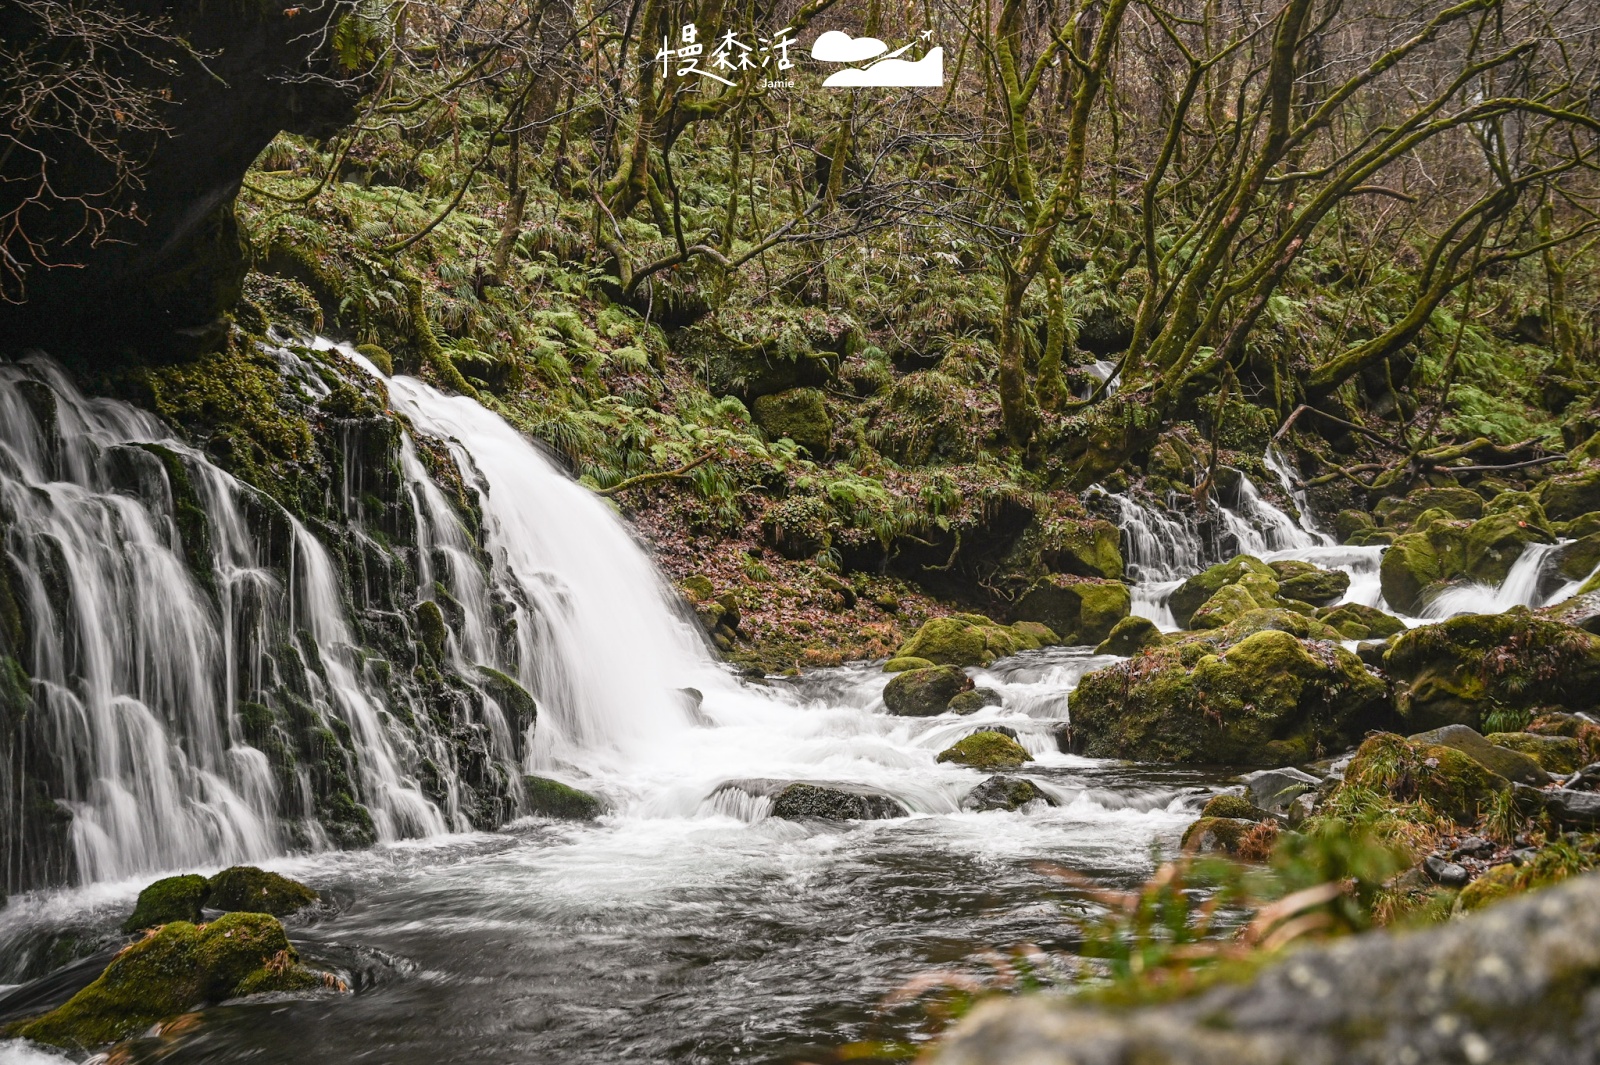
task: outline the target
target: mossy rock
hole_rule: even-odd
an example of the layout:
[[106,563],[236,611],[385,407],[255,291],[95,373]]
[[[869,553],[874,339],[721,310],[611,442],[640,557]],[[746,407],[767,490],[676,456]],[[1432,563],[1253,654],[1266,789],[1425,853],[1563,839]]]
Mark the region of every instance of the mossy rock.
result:
[[1196,853],[1218,853],[1236,855],[1244,838],[1256,828],[1256,822],[1250,820],[1220,817],[1202,817],[1186,829],[1181,841],[1182,849]]
[[1391,529],[1402,529],[1410,526],[1420,514],[1428,508],[1420,503],[1401,497],[1387,497],[1378,501],[1372,508],[1372,514],[1383,527]]
[[1012,611],[1012,617],[1017,622],[1043,624],[1059,636],[1061,642],[1069,644],[1096,644],[1105,639],[1120,621],[1128,617],[1131,607],[1131,595],[1128,588],[1120,582],[1053,574],[1037,582],[1019,599]]
[[1190,616],[1187,627],[1197,630],[1222,629],[1255,610],[1270,609],[1278,604],[1276,597],[1268,591],[1275,592],[1278,585],[1250,573],[1238,582],[1224,586],[1215,593]]
[[1258,822],[1269,818],[1270,814],[1258,808],[1244,797],[1228,793],[1223,793],[1212,797],[1202,809],[1202,817],[1209,818],[1241,819],[1253,822]]
[[1015,632],[1038,643],[1040,647],[1062,645],[1065,641],[1053,629],[1043,623],[1031,621],[1017,621],[1011,627]]
[[697,602],[710,601],[716,597],[715,587],[709,578],[701,574],[694,574],[682,580],[680,587],[691,600]]
[[1600,636],[1516,609],[1497,615],[1467,615],[1410,630],[1399,636],[1384,657],[1385,670],[1396,682],[1395,707],[1402,720],[1417,731],[1459,722],[1480,729],[1486,714],[1495,709],[1536,709],[1553,705],[1579,711],[1594,708],[1600,700]]
[[301,965],[278,920],[265,913],[230,913],[202,927],[186,921],[171,922],[120,952],[97,979],[60,1007],[36,1019],[12,1025],[7,1034],[53,1046],[87,1050],[136,1035],[166,1017],[250,993],[307,991],[325,986],[324,976]]
[[530,813],[565,820],[593,820],[603,812],[604,805],[596,796],[553,779],[530,775],[524,777],[524,786]]
[[899,673],[917,669],[926,669],[935,667],[936,663],[924,658],[898,656],[887,661],[882,670],[887,673]]
[[1333,525],[1334,533],[1340,543],[1349,543],[1352,537],[1369,533],[1374,530],[1374,522],[1372,516],[1361,510],[1347,509],[1339,512],[1334,519]]
[[986,666],[999,658],[1010,656],[1024,650],[1037,650],[1041,645],[1039,640],[1012,627],[999,624],[981,615],[960,614],[948,617],[930,619],[895,654],[894,658],[911,657],[922,658],[941,665],[970,666]]
[[1054,805],[1052,801],[1034,782],[1022,777],[1009,776],[997,774],[986,779],[965,796],[962,801],[963,809],[978,811],[1000,810],[1015,811],[1032,802],[1039,801]]
[[484,690],[506,714],[510,726],[518,733],[525,733],[537,720],[538,708],[536,700],[516,679],[491,667],[480,665],[475,669]]
[[1460,891],[1455,903],[1455,909],[1460,912],[1471,912],[1521,891],[1519,869],[1510,862],[1492,867]]
[[1408,494],[1407,501],[1424,511],[1432,509],[1442,509],[1456,519],[1471,521],[1481,517],[1484,510],[1484,501],[1478,493],[1462,487],[1449,486],[1420,488]]
[[1600,727],[1587,718],[1575,714],[1548,711],[1536,715],[1523,731],[1544,736],[1560,736],[1575,739],[1579,744],[1582,754],[1582,761],[1585,765],[1600,761]]
[[788,438],[807,450],[813,458],[821,459],[827,455],[832,446],[832,422],[827,410],[823,393],[818,388],[795,388],[773,394],[758,396],[753,400],[751,410],[754,419],[770,439]]
[[1589,512],[1600,511],[1600,467],[1591,467],[1586,469],[1549,478],[1540,487],[1538,497],[1547,516],[1554,521],[1569,521]]
[[1343,638],[1355,640],[1381,640],[1406,631],[1406,624],[1399,619],[1377,608],[1358,604],[1343,604],[1339,606],[1319,610],[1317,616],[1322,622],[1338,631]]
[[1003,769],[1016,768],[1032,760],[1028,751],[1010,737],[996,731],[984,730],[971,734],[938,754],[936,761],[940,763],[952,762],[980,769]]
[[906,816],[907,812],[899,802],[886,796],[798,782],[784,787],[772,800],[771,816],[789,820],[818,820],[833,821],[889,819]]
[[414,609],[418,641],[423,650],[437,663],[443,661],[448,639],[448,629],[439,605],[430,599],[418,603]]
[[1464,574],[1466,561],[1466,522],[1440,521],[1430,524],[1427,530],[1410,532],[1398,537],[1383,555],[1380,564],[1380,579],[1384,598],[1393,609],[1412,614],[1420,612],[1428,597],[1440,584]]
[[1554,543],[1554,537],[1549,531],[1533,521],[1531,513],[1522,507],[1488,515],[1473,523],[1465,534],[1465,574],[1475,580],[1494,585],[1502,583],[1529,543]]
[[960,667],[944,665],[899,672],[890,680],[883,693],[885,706],[890,715],[918,717],[933,716],[944,712],[956,696],[973,688],[973,682]]
[[1305,612],[1282,606],[1251,609],[1237,616],[1214,635],[1220,637],[1224,646],[1231,646],[1258,632],[1273,631],[1283,632],[1303,640],[1323,640],[1336,641],[1342,638],[1340,633],[1316,618],[1314,610],[1307,605]]
[[1600,532],[1594,532],[1561,546],[1556,553],[1560,574],[1568,580],[1583,581],[1592,575],[1600,565]]
[[319,901],[318,893],[305,885],[286,877],[251,866],[234,866],[217,873],[208,883],[207,907],[220,910],[263,913],[281,917],[294,913]]
[[1574,539],[1582,539],[1600,532],[1600,511],[1585,514],[1566,522],[1552,523],[1552,531],[1565,538]]
[[1411,743],[1427,746],[1441,745],[1454,749],[1472,758],[1489,771],[1510,781],[1534,787],[1541,787],[1550,782],[1549,776],[1531,757],[1506,747],[1496,746],[1472,728],[1458,723],[1406,737]]
[[957,694],[950,699],[946,707],[949,712],[966,715],[988,707],[1002,705],[1002,696],[998,691],[987,687],[977,687]]
[[130,933],[176,921],[198,922],[210,888],[205,877],[196,874],[190,874],[164,878],[149,885],[140,892],[133,912],[123,925],[123,930]]
[[1280,573],[1278,595],[1283,598],[1301,601],[1317,606],[1325,606],[1334,602],[1346,594],[1350,584],[1349,574],[1339,570],[1323,570],[1314,568],[1312,572],[1301,572],[1286,576]]
[[1481,765],[1478,761],[1451,747],[1417,743],[1392,733],[1379,733],[1365,739],[1345,770],[1344,786],[1367,788],[1402,802],[1422,801],[1436,812],[1463,825],[1473,824],[1487,809],[1497,794],[1510,788],[1510,782]]
[[1063,518],[1050,522],[1046,529],[1043,557],[1052,568],[1064,574],[1115,580],[1120,580],[1124,573],[1124,561],[1120,551],[1121,531],[1116,525],[1102,519],[1078,520]]
[[1305,642],[1287,632],[1272,629],[1257,632],[1220,651],[1203,641],[1182,642],[1147,651],[1138,657],[1086,675],[1071,699],[1075,747],[1083,754],[1145,761],[1275,766],[1300,763],[1352,745],[1365,732],[1387,719],[1387,684],[1367,670],[1354,654],[1331,642]]
[[1491,733],[1485,737],[1487,742],[1525,755],[1534,761],[1545,771],[1552,774],[1570,774],[1585,765],[1585,753],[1581,744],[1576,738],[1561,736],[1548,736],[1525,732]]
[[1127,657],[1134,655],[1146,648],[1160,646],[1165,640],[1157,625],[1146,617],[1129,616],[1118,622],[1104,640],[1095,649],[1096,654],[1109,654]]
[[1277,576],[1268,565],[1252,556],[1241,555],[1227,562],[1214,565],[1184,581],[1170,596],[1168,603],[1178,624],[1185,628],[1190,627],[1193,615],[1223,588],[1237,584],[1248,575],[1258,578],[1246,590],[1252,592],[1265,592],[1270,581],[1271,592],[1265,595],[1267,602],[1255,602],[1256,594],[1251,595],[1252,607],[1275,605],[1272,601],[1276,594]]
[[356,351],[367,359],[385,376],[392,376],[394,372],[394,362],[392,354],[383,346],[372,343],[366,343],[357,346]]

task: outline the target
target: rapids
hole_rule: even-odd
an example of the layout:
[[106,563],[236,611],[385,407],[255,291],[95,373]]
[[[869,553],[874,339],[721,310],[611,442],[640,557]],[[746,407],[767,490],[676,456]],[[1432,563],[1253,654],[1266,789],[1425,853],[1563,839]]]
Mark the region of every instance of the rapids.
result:
[[[1073,892],[1035,865],[1053,861],[1117,885],[1142,880],[1227,771],[1108,763],[1061,754],[1055,738],[1080,677],[1110,660],[1084,648],[1053,648],[1000,661],[974,678],[1001,693],[1003,703],[967,717],[899,718],[881,713],[885,674],[866,663],[749,685],[716,662],[696,624],[614,512],[493,412],[407,377],[386,378],[351,349],[322,342],[374,376],[410,427],[398,463],[415,522],[415,599],[447,598],[461,608],[444,653],[464,673],[485,665],[514,676],[539,704],[531,742],[523,743],[492,699],[479,720],[503,769],[554,777],[602,796],[610,812],[591,825],[524,818],[495,833],[469,831],[459,799],[467,785],[447,771],[442,799],[419,784],[422,761],[442,758],[439,737],[398,727],[390,695],[362,660],[329,552],[306,525],[286,516],[263,523],[264,501],[132,406],[84,397],[46,361],[0,369],[0,502],[12,525],[5,547],[25,575],[32,615],[57,619],[35,636],[42,709],[53,717],[72,829],[60,867],[77,869],[80,887],[24,891],[0,913],[0,982],[29,984],[68,958],[111,945],[137,891],[162,871],[207,872],[247,859],[307,880],[333,899],[335,912],[289,923],[303,956],[347,976],[354,995],[228,1005],[207,1011],[180,1039],[138,1039],[126,1061],[296,1063],[303,1060],[669,1062],[795,1061],[855,1039],[924,1040],[930,1029],[924,1013],[886,1001],[909,981],[994,976],[993,949],[1070,950]],[[1136,611],[1173,628],[1165,597],[1188,574],[1242,551],[1342,568],[1353,576],[1347,600],[1378,605],[1378,548],[1341,548],[1305,518],[1291,519],[1241,474],[1233,500],[1204,517],[1104,492],[1120,519]],[[311,822],[291,833],[272,813],[283,806],[262,754],[245,742],[234,707],[260,680],[251,671],[301,668],[318,713],[344,724],[355,746],[359,797],[372,811],[378,847],[336,851]],[[1055,802],[1010,813],[966,813],[960,801],[986,774],[934,760],[953,740],[988,724],[1008,726],[1037,759],[1026,771]],[[768,781],[848,782],[896,798],[911,817],[849,824],[798,824],[769,817]],[[173,462],[182,466],[211,527],[215,596],[195,581],[170,527]],[[1530,549],[1499,589],[1464,590],[1440,611],[1533,603],[1547,581],[1544,553]],[[422,445],[446,447],[483,512],[481,552],[426,469]],[[33,1011],[72,990],[45,982],[20,988]],[[17,1044],[0,1044],[0,1062],[60,1061]],[[326,387],[287,349],[278,357],[312,391]],[[1273,451],[1266,463],[1299,503],[1292,469]],[[361,485],[343,484],[341,509],[359,511]],[[40,420],[42,389],[54,394],[55,428]],[[686,686],[704,693],[697,713],[682,696]],[[500,626],[490,603],[502,604],[516,625]],[[0,998],[0,1021],[22,1009]],[[79,964],[91,976],[104,955]]]

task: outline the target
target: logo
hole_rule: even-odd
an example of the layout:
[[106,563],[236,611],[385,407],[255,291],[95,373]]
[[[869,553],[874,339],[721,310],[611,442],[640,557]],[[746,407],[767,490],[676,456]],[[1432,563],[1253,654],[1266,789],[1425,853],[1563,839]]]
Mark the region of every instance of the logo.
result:
[[[943,49],[935,45],[916,61],[900,58],[918,44],[914,41],[890,53],[886,42],[872,37],[855,38],[841,31],[832,30],[822,33],[812,46],[811,57],[816,61],[837,64],[856,64],[872,61],[865,67],[851,66],[830,75],[823,83],[823,87],[838,88],[897,87],[940,87],[944,84]],[[924,31],[920,38],[924,41],[932,40],[932,31]]]

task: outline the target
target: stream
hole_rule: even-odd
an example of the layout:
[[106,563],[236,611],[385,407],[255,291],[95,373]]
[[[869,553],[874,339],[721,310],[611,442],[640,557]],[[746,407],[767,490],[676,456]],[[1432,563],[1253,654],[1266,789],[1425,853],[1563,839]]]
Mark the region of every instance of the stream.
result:
[[[0,1004],[0,1020],[38,1011],[71,993],[38,979],[64,941],[110,946],[139,889],[166,871],[206,873],[246,859],[316,886],[329,905],[286,924],[305,960],[345,975],[353,993],[230,1003],[127,1045],[117,1062],[384,1062],[794,1062],[824,1059],[847,1041],[927,1039],[931,1024],[921,1010],[885,1001],[912,980],[994,976],[993,951],[1071,952],[1077,894],[1036,865],[1051,861],[1113,885],[1139,883],[1231,772],[1225,768],[1126,765],[1062,754],[1055,739],[1079,677],[1114,660],[1080,647],[1027,652],[971,673],[1003,702],[965,717],[899,718],[883,713],[880,664],[864,663],[746,684],[714,660],[695,624],[616,515],[493,413],[410,378],[386,379],[391,404],[418,432],[444,442],[479,494],[491,567],[481,570],[408,440],[402,456],[430,566],[420,587],[448,586],[465,611],[448,653],[511,672],[539,700],[539,720],[517,770],[557,778],[601,796],[610,811],[593,824],[523,818],[494,833],[476,832],[418,791],[410,752],[357,657],[316,540],[297,526],[294,588],[264,586],[246,536],[227,544],[239,590],[260,586],[262,626],[284,611],[330,664],[313,693],[353,734],[380,844],[363,850],[293,847],[270,826],[262,772],[235,734],[178,735],[178,712],[228,659],[200,603],[169,595],[165,615],[148,618],[108,547],[81,533],[112,497],[87,462],[75,483],[48,483],[24,436],[1,439],[0,490],[35,501],[34,523],[78,549],[120,629],[106,637],[101,687],[73,697],[94,782],[73,801],[89,832],[74,840],[86,884],[17,894],[0,914],[0,981],[21,985]],[[1226,536],[1210,549],[1186,519],[1107,493],[1121,520],[1137,612],[1174,629],[1165,598],[1185,576],[1240,551],[1345,569],[1353,578],[1346,601],[1379,605],[1378,548],[1346,548],[1273,506],[1243,477],[1235,502],[1218,514]],[[961,801],[987,774],[934,760],[955,739],[992,724],[1010,727],[1036,760],[1023,771],[1054,801],[1013,812],[964,812]],[[911,816],[846,824],[771,819],[768,781],[851,784],[897,798]],[[75,401],[66,381],[36,367],[101,449],[167,439],[156,420],[107,401]],[[1429,613],[1541,603],[1576,589],[1548,590],[1544,549],[1530,549],[1501,588],[1467,588]],[[144,691],[145,671],[120,661],[146,624],[188,636],[195,646],[178,660],[152,659],[187,688]],[[135,529],[156,581],[173,581],[167,549],[130,502],[119,501],[121,527]],[[490,592],[518,605],[517,648],[495,647]],[[203,489],[218,514],[238,505],[239,486],[220,471]],[[0,1043],[0,1061],[31,1065],[68,1060],[18,1043]],[[1275,453],[1267,461],[1293,496],[1291,472]],[[699,710],[686,709],[683,687],[704,693]],[[153,772],[162,790],[137,789]]]

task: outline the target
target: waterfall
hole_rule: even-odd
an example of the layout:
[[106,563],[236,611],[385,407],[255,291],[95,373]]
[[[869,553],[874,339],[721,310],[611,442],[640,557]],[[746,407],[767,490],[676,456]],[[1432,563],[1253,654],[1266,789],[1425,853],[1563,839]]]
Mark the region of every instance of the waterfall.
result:
[[1420,617],[1430,620],[1442,620],[1461,613],[1487,614],[1503,612],[1517,606],[1538,607],[1558,603],[1575,594],[1582,581],[1563,582],[1553,594],[1541,596],[1541,589],[1549,586],[1550,573],[1559,544],[1526,544],[1499,587],[1479,582],[1469,582],[1444,589],[1435,595],[1423,607]]

